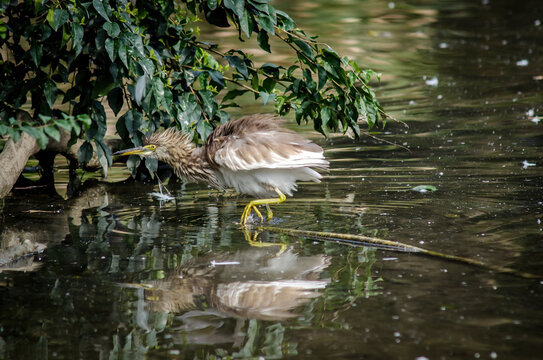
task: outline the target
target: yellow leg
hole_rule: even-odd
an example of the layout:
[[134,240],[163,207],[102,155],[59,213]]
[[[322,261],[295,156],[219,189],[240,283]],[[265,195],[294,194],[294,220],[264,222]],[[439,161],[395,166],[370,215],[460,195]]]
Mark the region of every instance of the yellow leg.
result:
[[259,241],[258,238],[260,234],[259,230],[253,232],[249,228],[245,227],[242,227],[242,231],[246,240],[251,246],[260,247],[279,246],[279,252],[275,255],[279,255],[281,254],[287,249],[287,245],[283,243],[268,243]]
[[272,211],[269,205],[270,204],[266,204],[267,216],[267,220],[271,220],[273,217],[274,216]]
[[247,219],[253,209],[257,215],[260,219],[261,222],[263,222],[263,218],[261,213],[255,206],[262,205],[267,205],[267,214],[269,219],[273,218],[273,213],[269,207],[269,204],[278,204],[283,202],[286,200],[286,196],[282,193],[276,187],[275,190],[279,197],[277,198],[265,199],[261,199],[253,200],[247,204],[242,214],[240,221],[242,225],[246,225]]
[[263,222],[263,218],[261,213],[251,201],[250,203],[245,206],[247,207],[245,207],[241,217],[241,224],[244,225],[246,224],[247,219],[253,209],[259,218],[260,218],[261,222]]

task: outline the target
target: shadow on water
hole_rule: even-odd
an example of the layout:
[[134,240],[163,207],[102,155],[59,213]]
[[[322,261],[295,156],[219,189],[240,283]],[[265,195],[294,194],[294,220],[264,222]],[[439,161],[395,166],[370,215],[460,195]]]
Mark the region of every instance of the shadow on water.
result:
[[[129,183],[90,183],[81,195],[67,200],[47,195],[14,195],[1,201],[0,223],[2,250],[0,258],[0,359],[61,358],[247,358],[251,357],[312,359],[345,358],[394,359],[538,358],[542,351],[542,283],[440,259],[338,244],[265,231],[260,234],[256,246],[250,245],[237,223],[247,198],[221,194],[197,184],[168,184],[176,199],[162,203],[148,194],[158,189],[151,184]],[[300,25],[341,51],[384,73],[378,91],[388,112],[409,124],[409,129],[392,121],[385,130],[376,130],[377,136],[409,148],[410,152],[370,139],[355,141],[339,136],[320,141],[332,166],[321,184],[301,184],[296,195],[274,209],[273,227],[357,234],[382,238],[542,275],[543,227],[542,124],[543,47],[538,43],[543,32],[542,6],[539,1],[510,2],[506,0],[385,2],[369,0],[332,2],[278,2],[275,6],[291,13]],[[235,44],[236,34],[214,29],[209,36],[226,44]],[[271,60],[255,51],[256,60],[288,61],[291,56],[279,47]],[[121,181],[127,173],[120,167],[111,170],[110,181]],[[414,191],[418,185],[436,186],[437,191]],[[255,104],[247,104],[247,113],[263,110]]]

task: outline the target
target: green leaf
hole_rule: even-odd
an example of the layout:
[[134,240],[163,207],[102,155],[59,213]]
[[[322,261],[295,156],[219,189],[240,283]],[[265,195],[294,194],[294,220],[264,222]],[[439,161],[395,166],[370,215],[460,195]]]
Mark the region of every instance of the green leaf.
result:
[[282,11],[278,10],[276,10],[277,17],[277,21],[278,25],[282,30],[287,31],[291,31],[294,29],[296,25],[293,19],[286,13]]
[[57,89],[56,85],[53,81],[49,80],[45,82],[44,87],[44,93],[47,103],[52,110],[57,97]]
[[210,71],[207,71],[211,78],[212,82],[214,85],[219,87],[222,88],[225,86],[225,83],[223,75],[218,71],[212,70],[208,70]]
[[271,93],[267,93],[262,91],[259,93],[264,105],[265,105],[270,101],[271,101],[275,100],[276,96],[276,94]]
[[415,191],[423,193],[430,191],[432,192],[437,190],[438,189],[434,186],[430,185],[420,185],[413,188],[411,189],[414,191]]
[[278,96],[276,100],[275,107],[275,111],[281,115],[286,115],[288,112],[290,108],[284,104],[287,104],[285,96]]
[[113,80],[109,72],[105,71],[101,75],[97,77],[96,81],[94,82],[94,86],[92,90],[92,97],[94,98],[105,95],[112,89],[117,85]]
[[271,75],[276,79],[279,80],[280,70],[280,69],[284,69],[284,68],[275,64],[271,63],[265,63],[259,68],[265,73]]
[[264,92],[271,93],[275,87],[277,83],[277,80],[273,78],[266,78],[263,82],[261,88],[262,89],[266,91]]
[[52,28],[54,28],[54,8],[49,8],[46,18],[47,21],[51,27]]
[[269,43],[269,37],[267,32],[263,31],[259,31],[258,33],[257,40],[260,47],[261,48],[266,51],[266,52],[271,53],[271,51]]
[[74,22],[73,24],[72,22],[72,46],[75,52],[75,56],[79,55],[83,47],[83,37],[84,33],[83,28],[80,24]]
[[56,31],[62,26],[66,23],[69,18],[69,15],[67,11],[63,9],[55,9],[54,12],[54,19],[52,28]]
[[135,155],[130,155],[127,160],[126,164],[127,168],[133,176],[135,176],[137,172],[137,170],[141,162],[141,158],[139,156]]
[[228,122],[230,120],[230,116],[226,111],[220,110],[222,111],[219,111],[220,124],[224,124]]
[[80,147],[78,151],[78,161],[83,164],[87,164],[92,158],[93,152],[93,148],[90,142],[89,141],[85,141]]
[[331,109],[327,106],[323,106],[321,109],[320,113],[322,125],[321,126],[323,132],[327,133],[328,128],[329,128],[328,124],[330,120],[331,116]]
[[29,50],[29,52],[35,65],[38,66],[40,65],[43,53],[43,49],[41,45],[37,43],[33,43]]
[[326,71],[334,76],[338,79],[342,77],[339,75],[344,72],[341,66],[341,61],[338,56],[338,55],[335,51],[328,49],[322,49],[322,65]]
[[305,56],[312,60],[315,60],[315,55],[313,49],[309,44],[302,40],[298,39],[294,39],[293,41],[300,49]]
[[8,133],[9,135],[15,143],[18,142],[19,139],[21,135],[21,133],[18,129],[10,128],[12,127],[8,128]]
[[68,119],[54,119],[54,124],[63,129],[68,130],[66,131],[71,131],[72,127]]
[[277,25],[277,14],[275,9],[272,5],[268,4],[267,6],[268,10],[268,13],[272,22],[274,26]]
[[158,105],[162,104],[164,107],[164,84],[160,78],[157,77],[152,80],[152,86],[153,96],[155,97],[157,104]]
[[102,1],[103,0],[93,0],[92,2],[93,6],[100,16],[104,18],[105,20],[109,22],[110,20],[107,14],[107,12]]
[[105,178],[106,176],[107,178],[107,172],[109,167],[111,167],[112,163],[112,153],[108,146],[100,140],[96,139],[94,141],[96,146],[97,154],[98,158],[103,170]]
[[111,62],[114,62],[116,57],[115,48],[115,43],[114,39],[111,38],[107,38],[104,43],[105,49],[108,54],[109,58],[110,58]]
[[137,81],[135,89],[135,93],[133,95],[138,105],[140,105],[142,100],[145,96],[146,92],[147,80],[147,76],[143,75]]
[[118,50],[118,55],[125,67],[125,68],[129,69],[128,63],[127,46],[121,43],[121,44]]
[[85,127],[87,130],[92,124],[92,120],[89,115],[85,114],[80,114],[76,116],[77,120],[82,123]]
[[228,91],[222,100],[222,103],[224,103],[229,100],[233,99],[246,93],[247,93],[248,90],[233,89],[229,91]]
[[218,109],[218,105],[215,100],[213,95],[210,91],[206,90],[202,90],[204,91],[199,91],[199,93],[202,99],[204,111],[210,116],[208,117],[214,117],[215,114]]
[[130,114],[131,117],[131,112],[126,112],[125,114],[120,117],[117,121],[115,125],[116,129],[117,132],[122,139],[126,141],[129,139],[129,135],[127,130],[126,127],[125,121],[127,116]]
[[245,0],[224,0],[224,3],[225,7],[233,11],[235,15],[239,18],[242,18],[244,15],[245,4]]
[[72,130],[76,133],[74,134],[79,135],[81,131],[81,127],[79,123],[76,121],[74,117],[69,117],[68,120],[70,123]]
[[257,22],[262,28],[263,29],[270,34],[273,35],[275,34],[274,24],[274,20],[270,15],[260,14],[260,16],[255,17]]
[[9,127],[6,125],[0,123],[0,137],[1,137],[5,136],[8,132]]
[[122,88],[118,87],[113,89],[108,93],[107,98],[108,103],[110,107],[113,111],[116,116],[117,116],[120,111],[121,110],[124,103],[123,93]]
[[163,105],[164,106],[167,113],[171,115],[173,102],[173,95],[172,91],[168,88],[164,88],[162,101]]
[[152,60],[146,57],[144,58],[139,59],[139,62],[138,62],[142,69],[148,76],[150,78],[152,78],[154,76],[155,70],[155,66]]
[[200,136],[201,139],[204,140],[212,133],[213,129],[212,125],[207,121],[199,121],[196,126],[196,130]]
[[45,127],[44,126],[44,130],[47,135],[57,141],[60,141],[60,132],[58,128],[54,125],[50,125]]
[[[92,111],[90,115],[92,120],[91,127],[87,132],[89,136],[97,140],[101,140],[104,136],[107,130],[106,115],[105,110],[102,104],[98,100],[94,100],[92,104]],[[97,130],[94,136],[90,135],[91,131],[95,126]]]
[[328,77],[326,71],[322,66],[318,65],[317,64],[318,83],[318,89],[319,91],[325,86]]
[[352,121],[350,125],[349,125],[354,132],[356,138],[360,138],[360,126],[355,122],[357,121]]
[[22,125],[21,128],[22,130],[30,135],[36,139],[39,146],[42,150],[46,148],[48,142],[48,138],[45,133],[43,129],[44,128],[35,128],[28,125]]
[[293,77],[294,71],[295,71],[300,68],[298,65],[291,65],[287,70],[287,74],[286,74],[288,78],[289,78]]
[[52,123],[52,117],[47,115],[39,114],[38,113],[38,117],[41,121],[43,125],[44,124]]
[[[187,70],[183,72],[183,77],[185,80],[188,86],[192,85],[201,74],[204,73],[203,71]],[[213,79],[213,77],[210,72],[210,75]]]
[[254,12],[263,13],[268,15],[270,14],[268,6],[267,1],[257,0],[248,0],[248,2],[257,10]]
[[75,99],[79,96],[81,95],[81,90],[75,87],[72,87],[65,92],[62,102],[63,104],[67,102]]
[[254,73],[251,80],[251,85],[253,89],[257,90],[259,87],[259,80],[258,73]]
[[364,106],[365,112],[365,118],[368,123],[368,127],[371,128],[375,125],[378,120],[377,115],[377,110],[374,103],[371,100],[364,97],[361,102]]
[[135,110],[133,110],[126,113],[125,122],[125,126],[129,134],[132,138],[132,140],[137,139],[137,132],[139,131],[142,124],[142,114]]
[[250,12],[246,9],[245,9],[243,14],[244,15],[239,18],[239,22],[241,29],[247,36],[249,38],[251,37],[253,30],[253,15],[249,13]]
[[233,67],[247,80],[249,76],[247,67],[244,61],[240,57],[236,56],[226,56],[226,58],[229,64]]
[[216,9],[218,4],[218,0],[207,0],[207,4],[210,10],[214,10]]
[[153,178],[158,168],[158,159],[154,158],[145,158],[145,165],[148,170]]
[[111,38],[117,38],[120,33],[120,28],[118,24],[114,22],[106,22],[103,26],[103,28],[108,34]]

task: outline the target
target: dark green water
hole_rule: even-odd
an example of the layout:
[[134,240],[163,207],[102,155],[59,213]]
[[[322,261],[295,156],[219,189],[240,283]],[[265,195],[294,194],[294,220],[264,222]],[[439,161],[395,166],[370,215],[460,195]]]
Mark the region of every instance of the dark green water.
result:
[[[164,204],[148,195],[159,188],[150,185],[110,183],[93,186],[80,197],[67,200],[44,195],[14,195],[3,200],[0,215],[1,244],[27,239],[25,247],[44,250],[0,269],[0,359],[211,359],[215,358],[384,359],[539,359],[543,351],[543,282],[431,257],[337,244],[264,231],[258,236],[258,246],[250,245],[237,223],[248,198],[222,195],[199,184],[168,184],[176,199]],[[307,133],[324,147],[332,167],[321,184],[301,184],[296,195],[274,209],[276,217],[270,226],[374,236],[536,274],[543,274],[543,125],[536,120],[543,117],[543,4],[539,1],[347,1],[275,2],[275,6],[290,13],[301,25],[341,52],[384,74],[378,92],[387,111],[410,126],[392,122],[378,137],[408,147],[410,151],[369,139],[355,141],[342,137],[323,138]],[[111,183],[123,179],[126,173],[120,165],[109,175]],[[434,185],[438,191],[423,193],[411,190],[418,185]],[[287,61],[291,55],[280,49],[272,61]],[[265,111],[256,104],[247,104],[244,113]],[[66,174],[62,168],[57,174],[61,195]],[[226,42],[236,39],[212,32],[208,36]]]

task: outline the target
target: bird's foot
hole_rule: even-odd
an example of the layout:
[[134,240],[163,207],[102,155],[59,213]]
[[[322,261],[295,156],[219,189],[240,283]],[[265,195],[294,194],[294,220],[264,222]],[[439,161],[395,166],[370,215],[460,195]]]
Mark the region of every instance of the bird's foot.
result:
[[256,212],[254,213],[259,217],[261,224],[263,221],[263,217],[261,213],[253,203],[252,200],[244,209],[243,213],[242,214],[240,222],[243,226],[247,226],[247,221],[252,211]]

